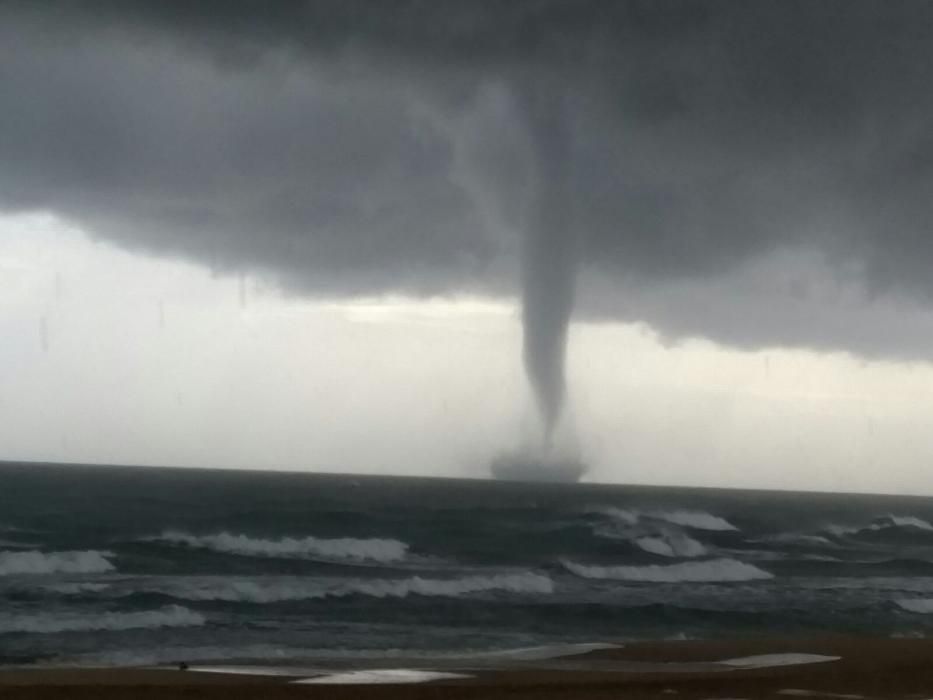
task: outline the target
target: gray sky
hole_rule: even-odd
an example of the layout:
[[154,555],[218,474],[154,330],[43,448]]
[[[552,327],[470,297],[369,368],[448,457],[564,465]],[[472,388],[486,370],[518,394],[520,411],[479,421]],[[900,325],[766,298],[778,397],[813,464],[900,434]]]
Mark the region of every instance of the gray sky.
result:
[[[12,457],[91,459],[133,461],[462,474],[522,432],[527,407],[516,306],[529,193],[543,176],[528,127],[547,100],[566,104],[573,145],[561,198],[580,253],[568,372],[571,417],[598,479],[838,488],[933,491],[924,478],[926,393],[933,340],[932,236],[933,4],[907,1],[703,2],[490,1],[369,3],[344,1],[299,3],[207,2],[186,7],[147,2],[4,3],[0,8],[0,205],[3,219],[1,324],[24,332],[16,360],[31,371],[4,370],[27,397],[51,381],[37,363],[54,363],[59,397],[30,412],[19,409]],[[125,368],[125,400],[156,412],[89,415],[81,408],[111,380],[94,354]],[[169,375],[176,390],[205,397],[195,409],[153,388]],[[154,350],[167,339],[216,351],[200,367],[182,348]],[[82,439],[53,447],[44,432],[51,424]],[[298,391],[292,372],[332,384]],[[244,311],[238,302],[241,277],[253,299]],[[231,430],[243,435],[236,450],[220,444]],[[359,432],[385,437],[360,450]],[[178,434],[197,414],[202,433]],[[44,316],[49,349],[35,346]],[[864,437],[866,420],[880,433],[876,444]],[[58,298],[42,286],[58,272]],[[405,412],[394,408],[398,394],[411,397]],[[853,430],[867,442],[852,448]],[[718,418],[715,435],[703,420]]]

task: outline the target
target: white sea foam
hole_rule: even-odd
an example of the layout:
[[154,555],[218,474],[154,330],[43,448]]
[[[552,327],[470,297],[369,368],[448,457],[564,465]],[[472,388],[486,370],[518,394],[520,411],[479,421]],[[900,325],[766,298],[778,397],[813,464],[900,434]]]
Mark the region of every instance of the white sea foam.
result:
[[111,585],[106,583],[92,582],[64,582],[66,583],[53,584],[42,586],[43,590],[64,595],[78,595],[90,593],[99,593],[110,589]]
[[721,558],[712,560],[696,562],[686,562],[663,566],[607,566],[585,565],[569,561],[563,561],[564,566],[575,575],[590,579],[605,579],[640,582],[726,582],[760,580],[773,578],[772,574],[752,565],[732,559]]
[[736,658],[719,661],[718,664],[741,668],[761,668],[831,662],[838,660],[842,657],[802,653],[776,653]]
[[[908,527],[928,531],[933,531],[933,524],[919,518],[912,516],[898,516],[890,515],[887,518],[893,526],[900,527]],[[882,524],[876,524],[872,529],[884,527]]]
[[838,548],[838,545],[829,540],[823,536],[803,533],[781,533],[750,541],[779,544],[802,545]]
[[703,511],[679,510],[671,511],[655,511],[646,514],[650,517],[693,529],[712,531],[735,531],[739,530],[733,524],[722,518]]
[[0,532],[12,534],[16,535],[21,534],[34,535],[43,534],[47,531],[31,528],[25,528],[4,523],[0,523]]
[[868,576],[857,578],[846,578],[834,577],[807,579],[798,579],[794,582],[796,587],[812,590],[870,590],[895,594],[908,592],[913,594],[922,595],[933,594],[933,578],[923,577]]
[[640,516],[640,512],[614,507],[605,507],[603,508],[596,508],[591,511],[607,516],[611,519],[626,525],[634,525],[638,523]]
[[246,535],[224,532],[207,535],[197,535],[176,531],[166,531],[154,539],[178,545],[212,550],[225,553],[257,557],[312,559],[329,559],[338,561],[391,563],[403,560],[407,554],[408,544],[394,539],[366,539],[346,538],[326,539],[308,536],[301,538],[284,537],[276,540],[255,538]]
[[830,524],[823,527],[823,530],[836,537],[844,537],[848,535],[854,534],[862,530],[864,528],[854,526],[834,524]]
[[669,511],[661,510],[645,511],[619,508],[610,506],[592,509],[590,511],[600,513],[621,524],[629,526],[635,525],[646,519],[661,521],[680,526],[699,530],[714,531],[737,531],[738,529],[724,518],[702,511],[678,509]]
[[530,572],[462,577],[450,579],[440,579],[416,577],[401,579],[367,579],[328,581],[324,579],[293,578],[271,579],[232,579],[226,578],[196,579],[170,583],[158,591],[180,598],[190,600],[212,600],[255,603],[259,604],[360,595],[378,598],[404,598],[410,595],[442,597],[457,597],[490,591],[500,591],[523,594],[550,594],[555,589],[552,580],[547,576]]
[[86,614],[41,612],[34,614],[0,614],[0,633],[34,633],[39,634],[104,630],[119,631],[134,629],[149,629],[167,627],[177,627],[200,626],[206,622],[203,616],[182,606],[170,605],[156,610],[132,612],[84,613]]
[[360,594],[376,597],[406,597],[412,594],[427,596],[457,597],[470,594],[489,591],[501,591],[524,594],[551,594],[555,588],[553,582],[548,576],[531,572],[468,576],[451,579],[432,579],[416,577],[399,580],[363,580],[345,583],[335,593],[342,596]]
[[903,599],[895,601],[898,606],[906,611],[921,614],[929,614],[933,613],[933,599]]
[[108,557],[114,557],[113,553],[93,550],[85,551],[65,551],[51,552],[29,551],[0,551],[0,575],[30,575],[63,573],[76,574],[105,573],[115,569]]
[[293,684],[380,684],[421,683],[437,680],[460,679],[468,678],[472,676],[456,673],[407,669],[368,669],[329,674],[316,677],[292,681]]
[[707,554],[707,549],[702,543],[683,534],[662,534],[635,538],[635,544],[644,551],[658,555],[668,557],[694,558]]
[[661,556],[673,558],[692,558],[705,555],[709,552],[703,544],[672,526],[657,527],[625,526],[598,526],[593,529],[593,533],[600,537],[632,543],[644,551]]
[[929,532],[933,532],[933,524],[920,518],[913,516],[886,515],[867,525],[859,526],[832,524],[825,526],[826,531],[838,537],[842,537],[863,532],[875,532],[897,528],[904,528]]

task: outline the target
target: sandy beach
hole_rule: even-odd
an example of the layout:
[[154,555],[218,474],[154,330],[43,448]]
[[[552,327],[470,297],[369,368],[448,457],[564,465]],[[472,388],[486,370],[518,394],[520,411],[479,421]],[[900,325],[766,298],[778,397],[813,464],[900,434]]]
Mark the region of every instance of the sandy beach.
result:
[[278,675],[238,672],[223,673],[215,664],[200,671],[195,663],[190,670],[129,668],[111,669],[27,668],[0,672],[0,697],[7,698],[293,698],[555,698],[790,698],[794,697],[919,698],[933,696],[933,640],[918,640],[829,637],[822,639],[770,639],[731,641],[682,641],[633,644],[554,659],[505,665],[498,669],[439,668],[437,664],[405,667],[423,670],[451,671],[468,676],[416,683],[400,682],[355,684],[320,670],[313,674]]

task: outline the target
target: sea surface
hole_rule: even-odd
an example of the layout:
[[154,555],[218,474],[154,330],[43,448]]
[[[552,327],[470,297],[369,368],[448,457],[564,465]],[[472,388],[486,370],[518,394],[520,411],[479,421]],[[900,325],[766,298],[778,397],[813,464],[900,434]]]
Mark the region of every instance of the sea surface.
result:
[[434,657],[516,653],[529,648],[635,640],[839,632],[914,637],[933,635],[933,500],[921,498],[296,474],[289,473],[7,464],[0,465],[0,664],[132,665],[201,661],[262,661]]

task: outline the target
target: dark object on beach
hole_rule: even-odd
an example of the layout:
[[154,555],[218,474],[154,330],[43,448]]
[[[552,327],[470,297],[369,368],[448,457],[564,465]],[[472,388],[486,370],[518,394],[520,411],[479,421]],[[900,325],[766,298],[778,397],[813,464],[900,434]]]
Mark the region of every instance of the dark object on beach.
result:
[[189,665],[185,662],[180,662],[178,665],[178,670],[182,671],[186,671],[189,669]]

